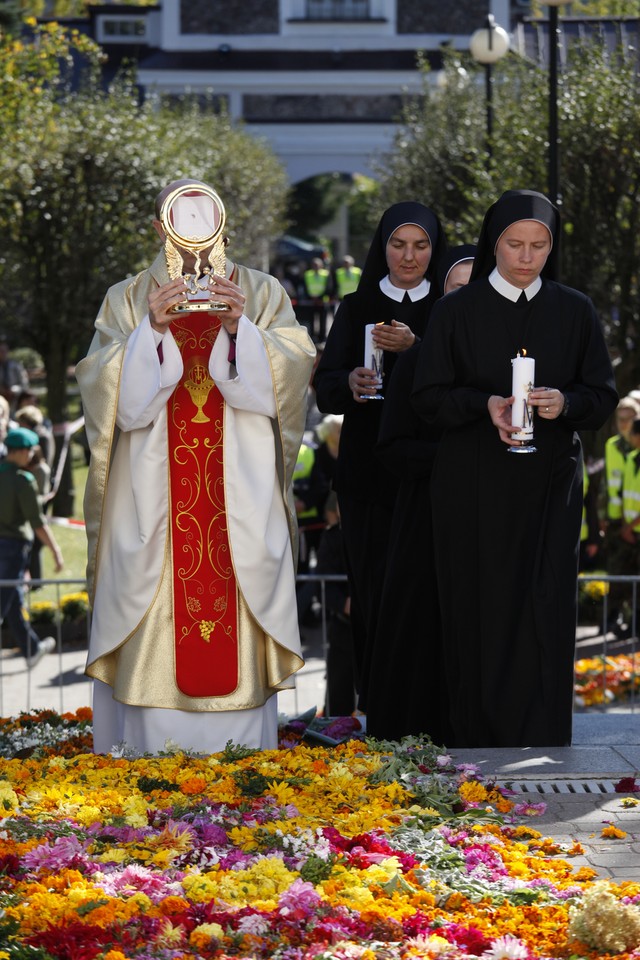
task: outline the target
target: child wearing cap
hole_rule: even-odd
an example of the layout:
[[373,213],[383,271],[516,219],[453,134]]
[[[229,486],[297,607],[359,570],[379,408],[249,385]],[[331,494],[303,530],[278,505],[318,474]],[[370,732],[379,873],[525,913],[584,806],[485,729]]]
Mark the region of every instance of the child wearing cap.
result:
[[[63,558],[59,547],[48,527],[40,505],[35,477],[27,470],[33,449],[39,442],[37,433],[22,427],[9,430],[5,438],[6,455],[0,464],[0,581],[22,581],[29,564],[34,535],[53,552],[56,573],[63,568]],[[0,617],[9,627],[30,667],[34,666],[43,655],[55,649],[55,639],[51,637],[40,640],[24,615],[23,607],[24,601],[22,584],[0,588]]]

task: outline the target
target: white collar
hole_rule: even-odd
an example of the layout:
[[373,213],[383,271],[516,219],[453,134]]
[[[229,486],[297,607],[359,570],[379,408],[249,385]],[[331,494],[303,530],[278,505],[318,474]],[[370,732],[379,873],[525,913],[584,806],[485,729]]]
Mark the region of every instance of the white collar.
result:
[[[496,266],[488,277],[489,281],[495,290],[500,294],[514,303],[519,299],[522,289],[514,286],[505,279],[499,272]],[[538,293],[542,285],[540,275],[524,290],[528,302]]]
[[429,294],[430,288],[430,281],[423,279],[419,285],[413,288],[407,290],[398,288],[392,284],[388,275],[379,281],[380,290],[387,296],[397,302],[402,302],[406,292],[413,303],[424,298]]

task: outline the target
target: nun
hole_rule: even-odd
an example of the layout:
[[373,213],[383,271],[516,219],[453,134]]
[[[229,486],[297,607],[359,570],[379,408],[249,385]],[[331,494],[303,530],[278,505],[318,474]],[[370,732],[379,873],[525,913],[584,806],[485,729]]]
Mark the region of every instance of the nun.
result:
[[[368,660],[386,562],[389,534],[397,483],[392,475],[377,459],[374,452],[384,403],[384,393],[397,358],[423,337],[432,307],[440,294],[434,269],[446,245],[439,218],[432,210],[418,202],[400,202],[389,207],[381,217],[366,258],[357,291],[344,297],[338,309],[313,381],[320,412],[344,415],[334,483],[338,499],[351,601],[351,621],[354,645],[355,676],[358,693],[364,695]],[[382,355],[382,389],[379,385],[379,371],[365,355],[365,327],[374,325],[370,345]]]
[[[418,360],[411,402],[420,416],[443,432],[434,464],[431,486],[436,564],[442,619],[442,682],[446,685],[451,731],[449,747],[551,747],[571,744],[578,557],[582,507],[582,452],[578,431],[600,429],[615,408],[617,399],[612,368],[600,323],[589,297],[555,281],[560,224],[559,212],[541,193],[517,190],[504,193],[485,215],[469,285],[437,304]],[[525,406],[534,441],[522,447],[522,424],[512,424],[512,361],[519,355],[534,361],[535,373]]]
[[[387,389],[376,451],[378,457],[396,479],[398,486],[389,541],[388,557],[370,663],[366,704],[368,733],[378,739],[397,740],[405,736],[428,735],[434,743],[445,744],[450,736],[445,685],[439,682],[441,633],[433,541],[430,484],[440,431],[418,416],[411,404],[411,393],[420,347],[419,343],[398,357]],[[445,295],[468,283],[476,248],[471,243],[448,249],[437,265],[438,282]]]

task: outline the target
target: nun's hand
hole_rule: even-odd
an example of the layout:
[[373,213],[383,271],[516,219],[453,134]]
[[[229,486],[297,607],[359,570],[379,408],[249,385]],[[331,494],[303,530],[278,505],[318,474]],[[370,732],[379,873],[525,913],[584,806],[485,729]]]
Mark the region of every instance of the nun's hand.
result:
[[348,383],[354,399],[357,403],[366,403],[368,397],[376,395],[380,386],[380,381],[378,376],[375,371],[369,368],[361,367],[357,367],[349,373]]
[[505,443],[511,446],[520,446],[520,441],[512,440],[511,435],[516,432],[521,428],[512,425],[511,420],[511,406],[514,401],[515,397],[504,398],[493,394],[489,399],[487,405],[489,414],[493,425],[497,428],[501,440]]
[[531,392],[529,396],[531,405],[537,408],[538,415],[544,419],[553,420],[559,417],[563,410],[565,402],[565,395],[559,390],[554,388],[540,387],[535,387]]
[[391,324],[377,324],[372,331],[372,337],[376,346],[388,352],[402,352],[410,348],[416,341],[416,336],[406,324],[393,320],[392,319]]

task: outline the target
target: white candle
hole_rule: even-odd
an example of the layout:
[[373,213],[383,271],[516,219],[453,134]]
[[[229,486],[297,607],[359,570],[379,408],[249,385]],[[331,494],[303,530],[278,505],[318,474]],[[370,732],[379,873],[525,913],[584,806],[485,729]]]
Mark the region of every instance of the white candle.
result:
[[512,438],[518,440],[531,440],[533,436],[533,410],[529,403],[529,394],[535,383],[535,360],[527,356],[521,356],[519,352],[516,358],[512,359],[512,394],[514,398],[512,409],[512,425],[520,428],[518,432],[512,434]]
[[380,387],[382,384],[383,356],[383,351],[380,347],[376,346],[372,336],[372,332],[376,324],[367,324],[365,327],[365,345],[363,367],[374,370],[378,377]]

